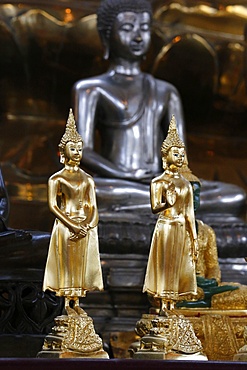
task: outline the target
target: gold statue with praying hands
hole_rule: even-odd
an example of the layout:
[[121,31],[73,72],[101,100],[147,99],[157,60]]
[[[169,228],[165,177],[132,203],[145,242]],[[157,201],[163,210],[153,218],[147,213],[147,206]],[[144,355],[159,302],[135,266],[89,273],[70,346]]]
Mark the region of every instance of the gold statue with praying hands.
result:
[[48,184],[48,201],[50,209],[56,217],[52,231],[44,277],[43,290],[49,290],[55,292],[57,296],[65,297],[65,308],[67,315],[58,316],[55,320],[55,326],[45,340],[42,351],[37,356],[42,357],[55,357],[64,358],[68,357],[101,358],[108,358],[107,353],[103,350],[101,338],[95,333],[93,321],[79,305],[79,297],[86,297],[86,291],[103,290],[103,283],[99,252],[97,228],[98,218],[94,180],[91,176],[79,168],[83,150],[83,141],[77,130],[72,110],[70,110],[65,132],[59,145],[60,158],[65,167],[50,177]]
[[[201,343],[196,336],[190,321],[177,313],[174,305],[180,300],[190,299],[197,296],[196,268],[195,264],[198,250],[193,203],[193,191],[190,182],[183,177],[179,171],[185,160],[185,146],[178,134],[174,115],[172,116],[167,136],[162,145],[161,150],[164,172],[159,176],[154,178],[151,182],[151,205],[153,213],[159,214],[152,238],[143,291],[148,293],[151,301],[159,304],[160,308],[158,315],[143,315],[142,319],[137,324],[136,331],[141,336],[139,349],[133,354],[134,358],[198,360],[208,360],[201,352],[202,348]],[[143,335],[143,328],[147,323],[149,327],[148,334]]]
[[184,300],[188,295],[197,296],[197,291],[196,272],[195,263],[198,251],[197,236],[195,224],[192,187],[189,182],[184,177],[180,175],[179,170],[183,165],[185,157],[185,147],[177,133],[174,115],[171,120],[167,137],[162,144],[161,151],[164,171],[163,174],[153,179],[151,183],[151,205],[153,213],[159,214],[153,235],[143,290],[155,298],[159,298],[161,302],[161,306],[160,315],[167,314],[167,310],[173,310],[176,302],[182,298]]

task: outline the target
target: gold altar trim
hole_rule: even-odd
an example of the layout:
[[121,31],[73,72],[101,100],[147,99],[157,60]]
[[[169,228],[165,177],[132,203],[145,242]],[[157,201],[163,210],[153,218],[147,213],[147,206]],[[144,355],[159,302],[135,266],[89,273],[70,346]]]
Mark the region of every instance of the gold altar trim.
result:
[[176,310],[179,314],[182,314],[187,317],[191,317],[205,315],[218,315],[232,317],[246,317],[247,319],[247,310],[221,310],[217,309],[201,308],[189,308],[191,309],[184,308],[180,308]]
[[214,361],[232,361],[234,357],[245,343],[244,338],[244,330],[247,324],[247,310],[220,310],[201,308],[203,309],[183,309],[179,310],[183,315],[189,319],[193,326],[196,335],[201,342],[204,350],[209,360]]

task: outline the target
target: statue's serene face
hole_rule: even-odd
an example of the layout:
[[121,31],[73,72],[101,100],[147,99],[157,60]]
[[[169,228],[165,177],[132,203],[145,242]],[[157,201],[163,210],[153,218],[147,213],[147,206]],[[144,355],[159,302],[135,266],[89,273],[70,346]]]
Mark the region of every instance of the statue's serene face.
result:
[[82,142],[76,142],[70,141],[66,144],[65,148],[65,152],[64,153],[65,157],[69,163],[74,162],[74,163],[78,163],[80,162],[82,158],[82,154],[83,146]]
[[123,12],[118,14],[114,23],[110,40],[110,49],[113,54],[117,56],[132,60],[135,59],[140,59],[147,51],[150,44],[150,40],[151,36],[150,27],[151,21],[149,13],[145,12],[141,13],[129,12]]
[[183,148],[175,147],[171,147],[168,153],[166,161],[168,166],[173,165],[180,168],[183,164],[185,159],[185,149]]

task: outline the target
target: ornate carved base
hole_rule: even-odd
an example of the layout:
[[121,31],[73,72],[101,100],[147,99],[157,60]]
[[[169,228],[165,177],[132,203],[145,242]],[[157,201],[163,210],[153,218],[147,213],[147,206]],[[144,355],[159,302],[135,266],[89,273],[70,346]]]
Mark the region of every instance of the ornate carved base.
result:
[[[244,331],[247,324],[247,310],[224,310],[202,309],[184,309],[182,310],[176,310],[182,313],[191,322],[195,334],[201,343],[205,354],[210,361],[247,361],[247,348],[244,339]],[[150,331],[153,327],[152,319],[160,317],[158,315],[144,314],[141,319],[137,324],[136,330],[142,340]],[[137,351],[140,347],[140,341],[131,344],[129,351],[136,353],[134,358],[136,358]],[[160,358],[172,359],[173,353],[169,357],[158,353],[156,358],[162,359]],[[148,352],[145,354],[151,358],[155,358],[155,354],[150,355],[154,357],[150,357]],[[176,358],[173,357],[176,361],[180,357]]]
[[201,341],[206,354],[210,360],[215,361],[213,360],[231,361],[242,345],[243,347],[244,341],[243,336],[244,328],[247,324],[247,310],[218,310],[202,309],[193,312],[188,310],[184,315],[189,316],[195,330],[197,336]]
[[152,359],[197,360],[206,361],[207,357],[200,352],[203,350],[200,340],[196,337],[193,327],[188,318],[181,315],[177,315],[169,311],[167,316],[147,315],[143,315],[142,319],[138,323],[137,321],[136,332],[142,337],[137,345],[133,344],[130,349],[130,353],[132,353],[134,359]]
[[92,318],[88,316],[85,312],[79,314],[71,309],[72,314],[59,316],[55,318],[55,325],[52,329],[52,333],[46,336],[43,347],[41,352],[38,353],[37,357],[54,358],[109,358],[108,354],[103,349],[102,340],[95,332]]

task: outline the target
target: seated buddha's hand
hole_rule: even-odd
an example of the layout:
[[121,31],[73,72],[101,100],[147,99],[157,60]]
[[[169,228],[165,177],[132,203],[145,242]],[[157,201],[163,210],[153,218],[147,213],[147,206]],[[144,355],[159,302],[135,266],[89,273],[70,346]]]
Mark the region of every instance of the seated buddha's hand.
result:
[[150,170],[144,169],[139,169],[134,171],[130,174],[133,174],[133,179],[136,180],[143,180],[151,177],[152,174]]

